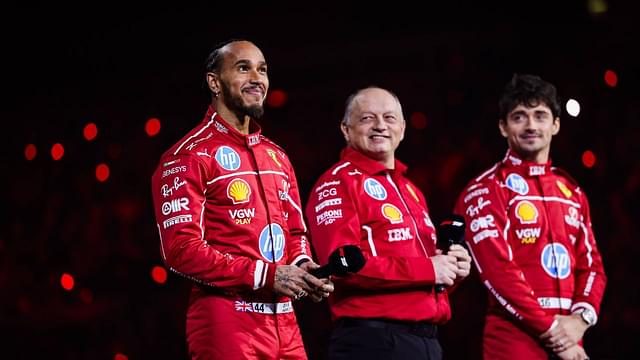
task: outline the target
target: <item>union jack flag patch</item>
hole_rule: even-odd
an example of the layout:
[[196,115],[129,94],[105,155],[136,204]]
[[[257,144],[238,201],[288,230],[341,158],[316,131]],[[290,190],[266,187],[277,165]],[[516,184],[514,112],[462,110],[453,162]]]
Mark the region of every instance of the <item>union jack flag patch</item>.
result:
[[245,312],[252,312],[253,310],[252,304],[244,301],[235,301],[235,309],[236,311]]

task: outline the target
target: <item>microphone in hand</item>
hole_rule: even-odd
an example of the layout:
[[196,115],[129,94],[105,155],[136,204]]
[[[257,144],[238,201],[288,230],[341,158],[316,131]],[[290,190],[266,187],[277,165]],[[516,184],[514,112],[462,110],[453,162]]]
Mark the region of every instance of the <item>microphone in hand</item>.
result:
[[318,278],[326,278],[331,275],[338,276],[345,276],[349,273],[355,273],[364,267],[366,260],[360,248],[354,245],[345,245],[337,249],[329,256],[329,260],[327,264],[320,267],[309,272],[312,275]]
[[[457,244],[464,245],[465,223],[464,216],[453,214],[448,216],[442,221],[441,221],[436,230],[437,238],[437,245],[438,249],[442,250],[443,254],[447,254],[448,251],[451,245]],[[436,292],[440,293],[444,291],[446,285],[438,284],[435,287]]]

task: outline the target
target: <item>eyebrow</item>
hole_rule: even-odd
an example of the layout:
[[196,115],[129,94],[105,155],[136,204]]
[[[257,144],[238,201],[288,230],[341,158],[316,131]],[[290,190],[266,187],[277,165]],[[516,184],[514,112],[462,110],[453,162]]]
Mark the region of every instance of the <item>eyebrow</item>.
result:
[[[249,60],[247,59],[240,59],[234,63],[234,67],[235,66],[242,64],[249,64],[253,63]],[[266,61],[259,61],[257,65],[258,67],[267,65]]]

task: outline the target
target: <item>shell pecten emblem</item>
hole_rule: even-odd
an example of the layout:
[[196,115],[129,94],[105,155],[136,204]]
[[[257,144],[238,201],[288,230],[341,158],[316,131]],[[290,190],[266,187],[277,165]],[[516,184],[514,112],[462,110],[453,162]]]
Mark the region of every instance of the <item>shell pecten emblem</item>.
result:
[[232,200],[233,204],[238,204],[245,203],[249,202],[251,193],[251,189],[248,183],[244,179],[236,178],[229,182],[227,189],[227,194],[228,198]]
[[522,224],[529,224],[536,223],[538,218],[538,211],[534,204],[526,200],[523,200],[518,203],[515,210],[515,214]]
[[402,214],[398,208],[391,204],[387,203],[386,203],[382,205],[381,209],[383,216],[387,219],[393,224],[401,223],[403,222],[403,218]]

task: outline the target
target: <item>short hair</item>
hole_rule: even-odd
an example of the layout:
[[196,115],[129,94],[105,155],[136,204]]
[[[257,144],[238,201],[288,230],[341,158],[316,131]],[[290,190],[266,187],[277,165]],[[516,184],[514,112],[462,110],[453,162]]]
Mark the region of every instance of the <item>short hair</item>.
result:
[[343,124],[347,124],[349,120],[349,117],[353,109],[353,105],[356,98],[363,92],[370,89],[379,89],[385,91],[391,95],[395,99],[398,104],[400,108],[400,114],[404,117],[402,114],[402,107],[398,97],[395,93],[387,89],[382,88],[377,86],[372,85],[367,87],[360,89],[350,95],[347,99],[345,105],[345,111],[341,123]]
[[550,109],[554,118],[559,117],[561,113],[560,99],[557,93],[555,86],[536,75],[524,74],[514,74],[510,81],[506,85],[499,101],[499,115],[501,119],[506,121],[506,117],[513,109],[522,104],[528,107],[534,107],[542,102],[547,105]]
[[229,44],[236,42],[249,41],[242,39],[229,39],[218,44],[210,54],[207,58],[205,65],[205,73],[213,72],[215,73],[219,73],[221,69],[224,56],[223,48]]

